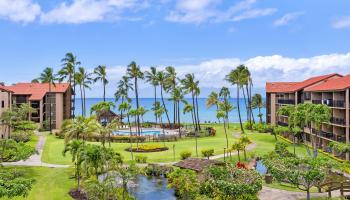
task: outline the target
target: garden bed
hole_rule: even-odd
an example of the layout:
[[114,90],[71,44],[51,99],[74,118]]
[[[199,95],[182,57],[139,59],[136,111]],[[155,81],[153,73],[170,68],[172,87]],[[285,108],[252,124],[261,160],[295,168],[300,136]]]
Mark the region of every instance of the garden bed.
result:
[[[153,144],[140,144],[138,148],[136,147],[132,148],[132,152],[148,153],[155,152],[167,151],[170,148],[166,147],[162,146],[163,145]],[[131,152],[131,148],[126,148],[125,151]]]

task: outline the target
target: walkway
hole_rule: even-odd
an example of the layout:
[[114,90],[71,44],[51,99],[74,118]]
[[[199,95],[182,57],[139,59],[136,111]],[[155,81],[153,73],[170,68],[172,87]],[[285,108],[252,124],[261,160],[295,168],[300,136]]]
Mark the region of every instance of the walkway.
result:
[[[282,200],[280,199],[287,200],[293,200],[306,199],[306,192],[296,192],[283,190],[267,187],[263,186],[263,188],[259,193],[259,199],[262,200]],[[328,197],[328,193],[326,192],[324,193],[311,193],[311,197]],[[340,195],[339,189],[338,191],[333,191],[332,193],[332,197],[339,197]]]
[[45,163],[41,161],[43,151],[46,139],[46,137],[38,132],[35,132],[35,134],[39,136],[39,140],[37,144],[36,145],[36,149],[37,153],[31,156],[26,160],[23,160],[15,162],[3,162],[2,165],[7,166],[38,166],[56,168],[68,168],[69,166],[70,165],[65,165],[51,164]]

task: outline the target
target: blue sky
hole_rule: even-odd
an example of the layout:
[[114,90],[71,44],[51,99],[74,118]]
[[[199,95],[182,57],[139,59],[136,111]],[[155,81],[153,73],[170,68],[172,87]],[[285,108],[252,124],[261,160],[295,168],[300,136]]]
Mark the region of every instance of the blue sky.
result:
[[[91,69],[101,64],[108,65],[110,83],[107,95],[112,96],[116,82],[124,72],[127,64],[134,60],[146,69],[150,66],[163,67],[169,65],[175,66],[181,75],[190,72],[194,72],[201,81],[204,96],[210,91],[226,84],[222,79],[226,73],[237,65],[243,63],[251,69],[257,90],[261,92],[266,81],[279,81],[283,80],[298,81],[313,75],[336,72],[346,74],[350,74],[350,0],[325,1],[310,0],[305,1],[289,0],[278,1],[268,0],[123,0],[0,0],[0,49],[1,69],[0,80],[9,84],[22,81],[29,81],[37,76],[46,67],[60,68],[60,61],[66,52],[74,52],[85,67]],[[99,96],[101,85],[96,84],[89,93],[90,97]],[[143,97],[151,96],[149,87],[143,84]]]

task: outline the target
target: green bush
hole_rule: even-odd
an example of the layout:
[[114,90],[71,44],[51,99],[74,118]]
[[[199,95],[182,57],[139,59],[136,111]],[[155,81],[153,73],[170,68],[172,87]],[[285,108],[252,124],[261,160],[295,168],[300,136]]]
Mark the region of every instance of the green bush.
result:
[[16,132],[12,132],[10,136],[11,138],[12,139],[16,141],[17,142],[26,142],[30,141],[31,138],[34,133],[32,132],[34,131],[14,131]]
[[209,160],[210,156],[213,156],[214,154],[214,149],[203,149],[201,152],[203,156],[203,157],[207,157]]
[[141,155],[136,155],[135,158],[136,163],[146,163],[147,161],[147,156]]
[[17,142],[11,139],[7,139],[9,140],[0,140],[0,147],[2,150],[0,153],[1,154],[0,156],[3,160],[1,161],[8,162],[12,162],[22,160],[24,160],[28,158],[33,154],[36,152],[35,148],[22,142],[17,143]]
[[253,124],[253,130],[254,130],[260,133],[264,133],[271,132],[272,130],[272,129],[271,125],[263,123],[259,124],[261,123],[255,123],[257,124]]
[[33,131],[37,129],[38,129],[38,125],[35,123],[31,121],[18,121],[13,124],[13,129],[16,131],[29,131],[29,130]]
[[31,189],[34,181],[35,180],[31,179],[25,178],[23,173],[19,171],[15,170],[7,169],[1,169],[0,172],[0,198],[6,197],[7,198],[20,197],[18,196],[26,197]]
[[182,151],[180,154],[181,159],[184,160],[190,157],[191,157],[192,153],[189,151]]
[[244,129],[250,130],[250,123],[251,123],[253,130],[254,128],[255,123],[252,121],[246,121],[244,124]]

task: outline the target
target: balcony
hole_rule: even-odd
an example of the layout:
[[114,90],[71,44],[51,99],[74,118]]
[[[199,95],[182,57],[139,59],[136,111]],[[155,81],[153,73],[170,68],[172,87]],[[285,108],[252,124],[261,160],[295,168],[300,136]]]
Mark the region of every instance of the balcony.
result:
[[322,104],[322,100],[312,100],[312,103],[315,104]]
[[280,104],[295,104],[295,100],[289,99],[278,99],[277,103],[278,102]]
[[333,125],[334,124],[345,126],[346,124],[345,119],[343,118],[331,117],[330,121]]
[[278,121],[277,124],[280,126],[288,126],[288,123]]
[[334,140],[338,142],[346,142],[346,140],[345,136],[341,136],[338,135],[334,136]]
[[333,100],[327,99],[329,100],[323,100],[323,104],[327,105],[331,107],[336,107],[345,108],[345,101],[341,100]]

